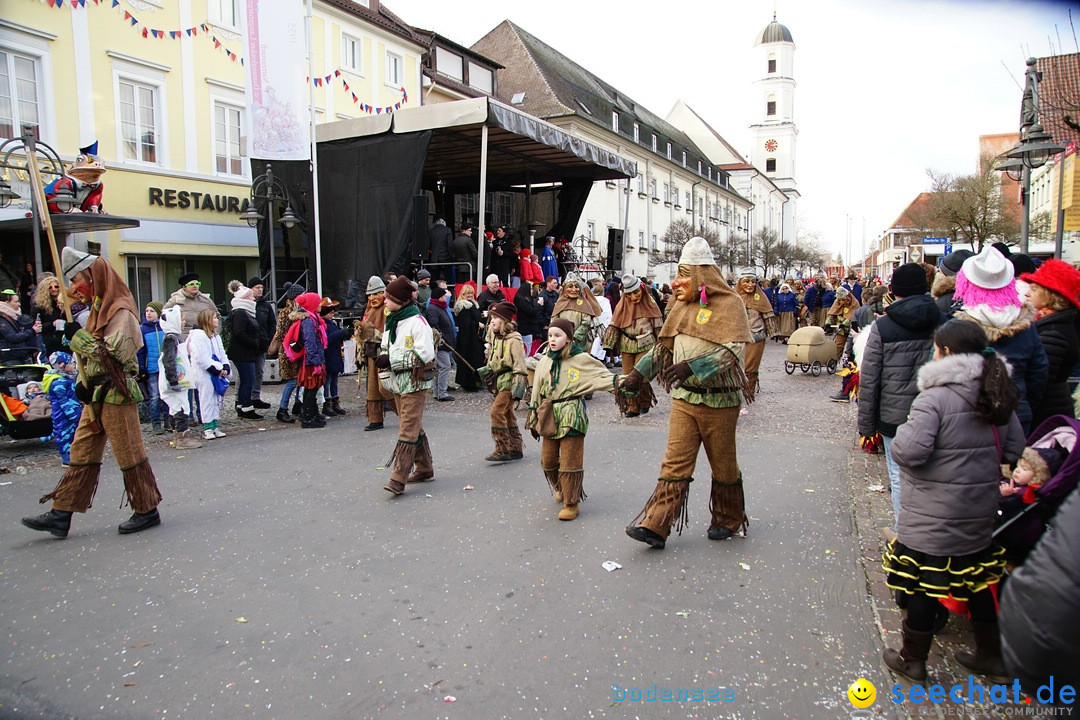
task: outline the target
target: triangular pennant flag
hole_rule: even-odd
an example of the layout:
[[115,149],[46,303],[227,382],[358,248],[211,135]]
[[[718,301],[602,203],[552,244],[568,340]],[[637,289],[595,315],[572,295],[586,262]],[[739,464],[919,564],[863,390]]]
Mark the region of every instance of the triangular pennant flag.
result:
[[186,33],[189,37],[192,35],[193,31],[194,30],[190,28],[185,31]]
[[395,103],[394,108],[396,109],[400,109],[401,106],[400,103]]
[[376,108],[376,114],[381,114],[382,108]]
[[125,10],[124,13],[124,20],[128,20],[132,19],[132,15],[129,12]]
[[132,16],[131,18],[130,16],[130,22],[131,26],[137,26],[138,22],[136,18]]
[[56,6],[58,7],[62,7],[63,3],[63,0],[56,0]]
[[47,3],[49,6],[51,8],[55,7],[55,0],[47,0]]
[[112,7],[116,7],[120,4],[119,1],[120,0],[112,0]]
[[207,24],[203,22],[200,26],[203,30],[205,32],[209,32],[209,28]]
[[219,48],[223,45],[222,44],[216,37],[212,37],[215,49]]
[[143,33],[141,33],[144,38],[148,38],[149,32],[148,34],[148,29],[145,27],[143,27],[142,32]]
[[343,82],[344,90],[349,91],[350,89],[349,85],[347,83]]
[[333,76],[329,75],[324,78],[324,82],[328,84],[331,82],[332,77]]
[[342,74],[341,73],[340,69],[335,69],[334,73],[334,77],[338,77]]
[[358,97],[354,94],[356,93],[351,93],[354,104],[358,102]]
[[231,56],[231,60],[234,62],[236,62],[238,56],[234,53],[232,53]]

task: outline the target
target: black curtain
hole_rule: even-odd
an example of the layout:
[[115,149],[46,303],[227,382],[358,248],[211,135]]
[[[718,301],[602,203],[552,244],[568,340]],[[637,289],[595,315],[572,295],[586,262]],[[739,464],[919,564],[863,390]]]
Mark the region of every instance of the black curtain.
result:
[[[313,187],[310,160],[291,161],[251,159],[252,178],[256,178],[266,172],[266,165],[271,165],[274,177],[282,182],[287,193],[289,206],[297,218],[297,222],[291,230],[285,228],[278,222],[285,208],[283,204],[277,203],[275,216],[273,220],[273,249],[275,253],[276,285],[278,296],[283,294],[282,287],[285,282],[302,282],[308,290],[316,288],[315,265],[312,230],[314,214]],[[256,199],[256,208],[265,218],[258,224],[259,276],[268,277],[271,267],[270,259],[271,245],[268,235],[267,201]]]
[[426,205],[427,199],[419,192],[431,131],[408,134],[386,134],[318,144],[320,186],[320,234],[324,294],[340,297],[346,296],[349,286],[366,286],[368,277],[392,271],[400,273],[408,268],[411,241],[413,237],[413,204],[419,196]]
[[592,187],[593,181],[586,179],[565,179],[557,194],[557,216],[555,224],[546,234],[552,235],[556,238],[565,237],[573,241],[575,231]]

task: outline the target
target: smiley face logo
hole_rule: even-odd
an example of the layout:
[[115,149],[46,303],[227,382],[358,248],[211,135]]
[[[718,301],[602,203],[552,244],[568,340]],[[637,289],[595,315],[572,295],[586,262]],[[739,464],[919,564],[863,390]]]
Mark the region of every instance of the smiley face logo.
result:
[[848,689],[847,694],[849,700],[853,706],[860,709],[864,709],[873,704],[876,698],[876,689],[874,685],[861,677],[853,683]]

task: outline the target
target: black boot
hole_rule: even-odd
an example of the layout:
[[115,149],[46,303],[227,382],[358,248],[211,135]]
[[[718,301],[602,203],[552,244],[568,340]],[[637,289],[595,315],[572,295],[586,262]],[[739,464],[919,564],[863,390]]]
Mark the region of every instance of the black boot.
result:
[[37,516],[29,516],[22,518],[22,525],[35,530],[48,532],[61,538],[67,537],[70,527],[72,512],[52,510]]
[[371,431],[383,429],[384,425],[382,422],[371,422],[363,429],[366,431]]
[[269,409],[272,407],[271,404],[264,401],[260,399],[253,399],[252,402],[253,407],[257,410],[263,409],[261,410]]
[[332,400],[332,406],[335,413],[339,415],[343,416],[347,414],[346,410],[342,408],[339,397],[333,397]]
[[902,628],[902,646],[900,650],[886,649],[883,654],[884,663],[891,669],[917,682],[925,680],[927,676],[926,663],[934,636],[933,632],[923,632],[912,630],[905,619]]
[[129,534],[138,532],[155,526],[160,525],[160,517],[156,508],[145,514],[135,513],[127,520],[121,523],[118,528],[119,534]]
[[971,653],[964,651],[955,652],[954,656],[958,663],[974,673],[987,676],[994,682],[1007,682],[1007,674],[1002,657],[998,622],[972,622],[975,645],[975,652]]
[[292,415],[297,416],[301,416],[303,411],[302,404],[300,400],[296,400],[292,408]]
[[326,400],[323,405],[321,411],[324,416],[328,417],[332,417],[338,415],[333,408],[331,400]]
[[279,422],[292,424],[295,420],[286,408],[279,408],[277,413],[276,418]]
[[664,549],[666,542],[660,535],[644,527],[638,526],[626,526],[626,534],[633,539],[647,544],[656,549]]
[[326,423],[325,417],[319,414],[317,409],[316,398],[317,389],[304,389],[303,398],[301,420],[301,427],[307,429],[320,428],[325,427]]

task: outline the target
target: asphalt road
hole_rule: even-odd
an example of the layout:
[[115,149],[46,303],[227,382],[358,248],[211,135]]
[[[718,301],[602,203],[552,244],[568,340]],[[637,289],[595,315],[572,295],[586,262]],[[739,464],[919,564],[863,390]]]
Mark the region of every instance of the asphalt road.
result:
[[[491,450],[482,396],[429,405],[425,423],[433,446],[438,479],[392,499],[383,489],[397,419],[384,431],[366,434],[357,411],[318,432],[278,427],[237,433],[185,454],[156,441],[150,453],[163,495],[162,526],[130,537],[116,534],[122,485],[116,464],[107,457],[93,510],[74,519],[71,535],[62,541],[19,525],[59,477],[54,462],[1,478],[0,562],[0,718],[833,718],[851,715],[846,687],[863,676],[884,696],[888,685],[853,521],[847,410],[823,399],[837,388],[834,379],[782,374],[782,347],[771,345],[766,356],[765,392],[740,424],[739,449],[751,522],[748,536],[718,543],[707,540],[708,469],[703,453],[691,495],[690,526],[661,552],[626,538],[623,530],[651,493],[666,439],[667,400],[640,420],[619,420],[608,397],[598,395],[591,406],[582,515],[562,523],[538,467],[539,445],[527,440],[525,461],[494,467],[481,459]],[[633,701],[635,689],[646,694],[654,687],[715,692],[726,701]],[[893,708],[877,701],[880,717],[893,717]],[[601,566],[610,559],[623,567],[610,573]]]

